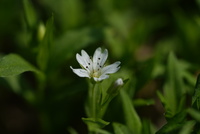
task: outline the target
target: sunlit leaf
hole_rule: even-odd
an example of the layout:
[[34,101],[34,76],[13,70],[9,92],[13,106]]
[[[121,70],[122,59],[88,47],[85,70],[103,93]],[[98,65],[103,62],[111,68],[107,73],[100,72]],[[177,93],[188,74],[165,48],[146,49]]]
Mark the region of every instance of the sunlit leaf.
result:
[[24,72],[28,71],[32,71],[38,73],[40,73],[37,69],[21,57],[19,55],[15,54],[10,54],[0,59],[0,77],[5,77],[18,75]]

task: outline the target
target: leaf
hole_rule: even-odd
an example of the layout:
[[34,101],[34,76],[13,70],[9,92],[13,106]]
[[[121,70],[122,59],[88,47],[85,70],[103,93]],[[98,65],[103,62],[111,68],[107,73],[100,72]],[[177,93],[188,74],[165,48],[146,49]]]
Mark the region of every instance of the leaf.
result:
[[178,130],[182,127],[186,119],[186,111],[184,111],[182,112],[177,114],[168,121],[166,125],[163,126],[160,130],[155,133],[157,134],[176,134]]
[[195,89],[194,94],[192,98],[192,106],[198,110],[200,110],[200,73],[197,78]]
[[92,118],[82,118],[83,121],[87,124],[89,131],[96,131],[96,130],[104,127],[108,125],[110,123],[108,122],[107,122],[101,119],[97,118],[98,119]]
[[187,122],[186,122],[182,128],[179,134],[191,134],[191,133],[193,130],[194,125],[195,127],[196,121],[192,120]]
[[68,127],[68,132],[71,134],[78,134],[78,133],[74,128],[70,127]]
[[134,106],[147,106],[145,105],[149,106],[147,105],[152,105],[156,102],[152,99],[137,99],[133,101]]
[[188,112],[191,117],[197,121],[200,122],[200,112],[195,109],[191,108],[189,108],[187,112]]
[[179,107],[179,101],[182,96],[186,93],[183,82],[183,73],[185,70],[185,66],[182,65],[176,58],[173,52],[172,51],[169,55],[168,59],[167,70],[167,81],[164,86],[164,97],[168,104],[171,104],[169,105],[168,106],[170,111],[172,115],[171,116],[171,117],[175,115],[178,111]]
[[23,0],[23,3],[25,12],[25,16],[29,26],[32,27],[34,27],[35,23],[36,25],[37,20],[37,16],[35,11],[33,7],[31,2],[28,0]]
[[142,134],[155,134],[155,131],[156,133],[154,126],[153,128],[153,123],[152,125],[150,120],[143,119],[142,122]]
[[128,127],[132,132],[133,133],[140,134],[141,132],[142,126],[141,121],[139,117],[134,108],[131,100],[127,94],[124,90],[120,90],[120,91],[122,102],[124,113],[125,121]]
[[46,70],[47,65],[49,58],[50,48],[52,47],[53,41],[53,23],[54,19],[53,16],[47,21],[46,26],[46,28],[45,35],[40,45],[39,46],[38,54],[37,58],[37,62],[41,70],[44,70],[42,71]]
[[18,75],[24,72],[28,71],[32,71],[38,73],[42,73],[39,71],[33,66],[21,57],[19,55],[15,54],[10,54],[0,59],[0,77],[6,77]]
[[171,117],[173,116],[173,113],[172,113],[169,105],[168,102],[162,94],[158,91],[157,92],[156,91],[157,95],[161,101],[165,109],[165,117],[168,117],[166,118]]
[[115,134],[132,134],[132,133],[127,126],[124,125],[119,123],[114,122],[112,125],[113,125],[114,130]]

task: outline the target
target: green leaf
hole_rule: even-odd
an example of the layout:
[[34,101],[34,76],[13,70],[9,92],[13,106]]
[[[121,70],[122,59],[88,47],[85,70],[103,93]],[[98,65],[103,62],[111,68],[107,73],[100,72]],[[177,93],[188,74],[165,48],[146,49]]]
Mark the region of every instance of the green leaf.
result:
[[197,79],[195,89],[194,94],[192,98],[192,106],[197,109],[200,110],[200,74],[199,74]]
[[103,117],[103,115],[104,115],[106,111],[108,106],[109,106],[109,104],[119,93],[119,92],[125,85],[129,80],[130,79],[127,79],[123,80],[123,85],[116,85],[116,80],[111,83],[109,87],[110,88],[105,88],[106,85],[104,83],[104,89],[107,89],[105,90],[102,89],[102,93],[101,98],[102,96],[101,101],[101,110],[98,111],[100,111],[99,113],[99,117]]
[[156,102],[152,99],[137,99],[133,101],[134,106],[141,106],[152,105]]
[[142,130],[142,134],[155,134],[156,131],[154,127],[153,128],[153,123],[152,125],[150,120],[143,119],[142,122],[142,126],[143,126]]
[[46,70],[47,65],[49,58],[50,48],[52,47],[53,41],[53,24],[54,20],[53,16],[47,21],[46,25],[46,29],[44,37],[40,45],[39,44],[39,49],[37,58],[37,62],[41,70],[44,70],[42,71]]
[[172,115],[169,118],[173,116],[178,112],[179,106],[179,101],[182,96],[186,93],[184,86],[183,79],[183,73],[185,70],[185,66],[178,61],[175,56],[173,52],[172,51],[169,55],[168,59],[167,70],[167,81],[164,86],[164,95],[165,99],[169,105],[168,106],[170,111]]
[[38,73],[40,73],[37,69],[21,57],[19,55],[15,54],[10,54],[0,59],[0,77],[6,77],[18,75],[24,72],[28,71],[32,71]]
[[188,112],[191,117],[197,121],[200,122],[200,112],[195,109],[191,108],[189,108],[187,112]]
[[157,93],[157,95],[161,101],[165,109],[165,117],[172,117],[173,115],[173,113],[172,113],[169,105],[167,100],[165,98],[159,91],[155,92]]
[[104,127],[108,125],[110,123],[108,122],[107,122],[101,119],[97,118],[98,119],[92,118],[82,118],[83,121],[87,124],[89,131],[94,131],[99,130],[99,129]]
[[191,132],[192,132],[194,127],[196,123],[196,121],[192,120],[187,122],[186,122],[182,128],[179,134],[191,134]]
[[162,127],[158,132],[155,133],[157,134],[177,134],[177,132],[183,125],[186,119],[186,111],[184,111],[182,112],[177,114],[167,122],[167,124]]
[[133,106],[132,101],[129,97],[127,93],[123,90],[120,90],[120,91],[122,102],[124,113],[125,120],[128,127],[132,132],[133,133],[140,134],[142,129],[142,126],[141,121],[138,115]]
[[36,24],[37,20],[37,16],[35,11],[33,7],[31,2],[29,1],[31,0],[23,0],[23,3],[25,12],[25,16],[29,26],[32,27]]
[[116,122],[112,124],[114,129],[115,134],[132,134],[132,133],[127,126],[123,125],[124,124],[116,123]]
[[70,134],[78,134],[78,133],[74,128],[70,127],[68,127],[68,130]]

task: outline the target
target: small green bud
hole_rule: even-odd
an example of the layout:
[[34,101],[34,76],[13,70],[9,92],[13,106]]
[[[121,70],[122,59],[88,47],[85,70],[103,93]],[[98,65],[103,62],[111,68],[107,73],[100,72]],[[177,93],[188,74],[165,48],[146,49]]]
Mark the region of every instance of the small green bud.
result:
[[37,36],[39,41],[42,41],[44,37],[46,29],[44,24],[42,23],[40,23],[38,27],[38,32]]

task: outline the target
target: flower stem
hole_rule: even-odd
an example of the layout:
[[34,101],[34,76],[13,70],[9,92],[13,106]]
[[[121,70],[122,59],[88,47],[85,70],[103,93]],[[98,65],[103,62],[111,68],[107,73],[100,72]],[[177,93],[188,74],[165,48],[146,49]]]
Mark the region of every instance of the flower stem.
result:
[[97,112],[96,114],[97,110],[97,104],[96,97],[97,99],[96,90],[96,86],[98,85],[94,84],[93,83],[92,96],[92,101],[91,99],[92,105],[92,117],[96,119],[97,117],[96,118]]
[[89,101],[90,105],[91,117],[95,119],[98,118],[98,113],[100,106],[101,92],[100,87],[100,83],[93,83],[90,91],[90,101],[89,99],[90,103]]

